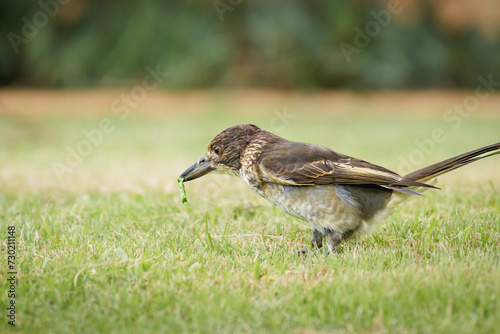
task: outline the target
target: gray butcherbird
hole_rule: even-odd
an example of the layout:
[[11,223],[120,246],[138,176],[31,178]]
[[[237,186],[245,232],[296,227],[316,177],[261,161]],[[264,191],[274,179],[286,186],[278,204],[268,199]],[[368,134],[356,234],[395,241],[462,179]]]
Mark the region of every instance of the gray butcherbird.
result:
[[231,174],[239,177],[254,191],[288,214],[311,223],[313,234],[311,243],[313,247],[321,248],[326,235],[330,252],[335,252],[343,240],[363,235],[372,231],[374,227],[393,212],[396,206],[411,195],[421,195],[417,190],[436,187],[426,183],[437,176],[486,157],[500,153],[500,143],[483,147],[437,163],[402,176],[383,167],[338,153],[321,146],[289,141],[261,129],[254,125],[247,124],[230,127],[219,134],[210,142],[206,155],[179,176],[188,182],[211,172]]

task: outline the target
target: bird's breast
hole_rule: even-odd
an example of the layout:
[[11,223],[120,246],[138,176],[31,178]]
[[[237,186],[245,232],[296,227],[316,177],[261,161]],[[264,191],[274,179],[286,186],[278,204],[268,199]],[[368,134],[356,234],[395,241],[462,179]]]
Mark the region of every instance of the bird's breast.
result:
[[262,195],[261,191],[262,191],[264,185],[258,164],[265,141],[257,139],[250,143],[246,148],[242,154],[240,160],[241,166],[239,171],[239,175],[250,188],[254,191]]

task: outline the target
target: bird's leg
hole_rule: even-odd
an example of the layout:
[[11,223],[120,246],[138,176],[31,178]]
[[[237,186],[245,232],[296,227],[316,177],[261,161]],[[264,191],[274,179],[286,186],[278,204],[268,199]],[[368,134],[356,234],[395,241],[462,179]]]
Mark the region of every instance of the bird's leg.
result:
[[311,241],[311,245],[313,249],[315,248],[320,249],[322,248],[323,242],[324,234],[322,233],[318,230],[314,229]]
[[[318,230],[314,229],[313,232],[311,241],[311,245],[312,249],[321,249],[323,244],[323,242],[324,234],[322,233]],[[308,252],[308,248],[306,246],[298,251],[299,254],[305,254]]]
[[336,252],[342,242],[342,236],[339,232],[330,230],[326,230],[325,233],[327,238],[328,246],[328,254]]

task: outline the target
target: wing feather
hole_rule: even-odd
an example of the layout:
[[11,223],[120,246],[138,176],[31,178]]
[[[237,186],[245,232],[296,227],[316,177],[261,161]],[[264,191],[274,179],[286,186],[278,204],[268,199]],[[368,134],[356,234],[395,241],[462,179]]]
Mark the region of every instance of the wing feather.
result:
[[317,185],[340,184],[363,185],[377,185],[389,188],[392,186],[396,190],[411,186],[433,187],[432,186],[412,180],[407,179],[383,167],[358,159],[339,154],[327,148],[310,144],[288,142],[279,146],[266,151],[262,156],[260,167],[264,179],[268,182],[280,183],[288,185]]

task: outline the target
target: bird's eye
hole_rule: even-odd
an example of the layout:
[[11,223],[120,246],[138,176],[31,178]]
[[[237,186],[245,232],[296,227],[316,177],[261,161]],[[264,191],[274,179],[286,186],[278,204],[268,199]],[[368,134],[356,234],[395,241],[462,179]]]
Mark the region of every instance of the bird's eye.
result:
[[217,145],[214,149],[214,153],[218,155],[220,154],[220,147],[218,146]]

